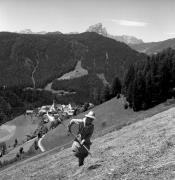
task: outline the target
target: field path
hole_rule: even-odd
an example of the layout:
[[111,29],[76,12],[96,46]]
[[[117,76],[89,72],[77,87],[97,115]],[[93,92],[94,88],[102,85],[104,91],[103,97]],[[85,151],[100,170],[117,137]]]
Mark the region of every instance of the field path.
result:
[[38,146],[42,152],[45,152],[46,151],[42,143],[41,142],[45,135],[43,135],[42,138],[41,137],[38,141]]
[[35,90],[36,85],[34,75],[38,67],[39,63],[39,62],[36,58],[36,65],[34,66],[33,64],[33,69],[31,78],[33,83],[33,87]]

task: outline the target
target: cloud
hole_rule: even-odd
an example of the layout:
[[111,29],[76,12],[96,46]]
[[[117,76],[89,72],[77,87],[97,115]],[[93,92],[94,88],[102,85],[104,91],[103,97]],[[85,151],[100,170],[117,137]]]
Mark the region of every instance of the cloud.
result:
[[175,36],[175,32],[170,32],[166,33],[167,35],[171,36]]
[[134,21],[124,20],[120,20],[112,19],[111,21],[116,23],[122,26],[126,26],[137,27],[143,27],[147,26],[147,23],[146,22]]

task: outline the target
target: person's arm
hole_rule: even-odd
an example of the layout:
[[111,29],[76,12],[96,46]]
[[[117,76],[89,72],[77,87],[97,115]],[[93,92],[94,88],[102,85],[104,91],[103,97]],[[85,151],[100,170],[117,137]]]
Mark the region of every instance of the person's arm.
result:
[[71,126],[74,124],[78,124],[84,121],[82,120],[84,119],[72,119],[69,123],[68,127],[68,131],[71,132]]

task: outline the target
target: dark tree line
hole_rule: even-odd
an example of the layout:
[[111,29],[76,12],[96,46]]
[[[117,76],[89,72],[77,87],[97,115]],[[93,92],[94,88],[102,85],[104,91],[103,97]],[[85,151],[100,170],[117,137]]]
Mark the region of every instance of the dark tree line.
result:
[[134,65],[131,65],[126,74],[122,90],[130,106],[131,107],[136,111],[144,109],[147,109],[165,101],[167,99],[175,96],[175,50],[169,48],[155,55],[149,57],[145,60],[138,62]]
[[116,76],[113,80],[112,84],[111,85],[107,84],[103,87],[104,88],[100,90],[102,91],[97,92],[100,94],[97,94],[98,98],[98,103],[96,104],[99,104],[109,100],[114,97],[119,97],[121,92],[122,86],[120,79],[117,77]]

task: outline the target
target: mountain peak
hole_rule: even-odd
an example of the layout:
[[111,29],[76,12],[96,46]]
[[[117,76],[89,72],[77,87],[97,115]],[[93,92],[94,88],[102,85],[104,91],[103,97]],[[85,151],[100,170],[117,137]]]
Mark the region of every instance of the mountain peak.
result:
[[97,24],[89,26],[89,29],[88,27],[87,32],[95,32],[101,35],[106,36],[107,36],[107,31],[105,27],[103,27],[102,23],[97,23]]
[[118,36],[116,36],[108,34],[108,33],[105,27],[103,27],[102,23],[97,23],[97,24],[89,26],[89,29],[88,27],[87,32],[95,32],[103,36],[111,38],[117,41],[123,42],[127,44],[138,44],[143,43],[143,40],[137,38],[133,36],[124,35]]

